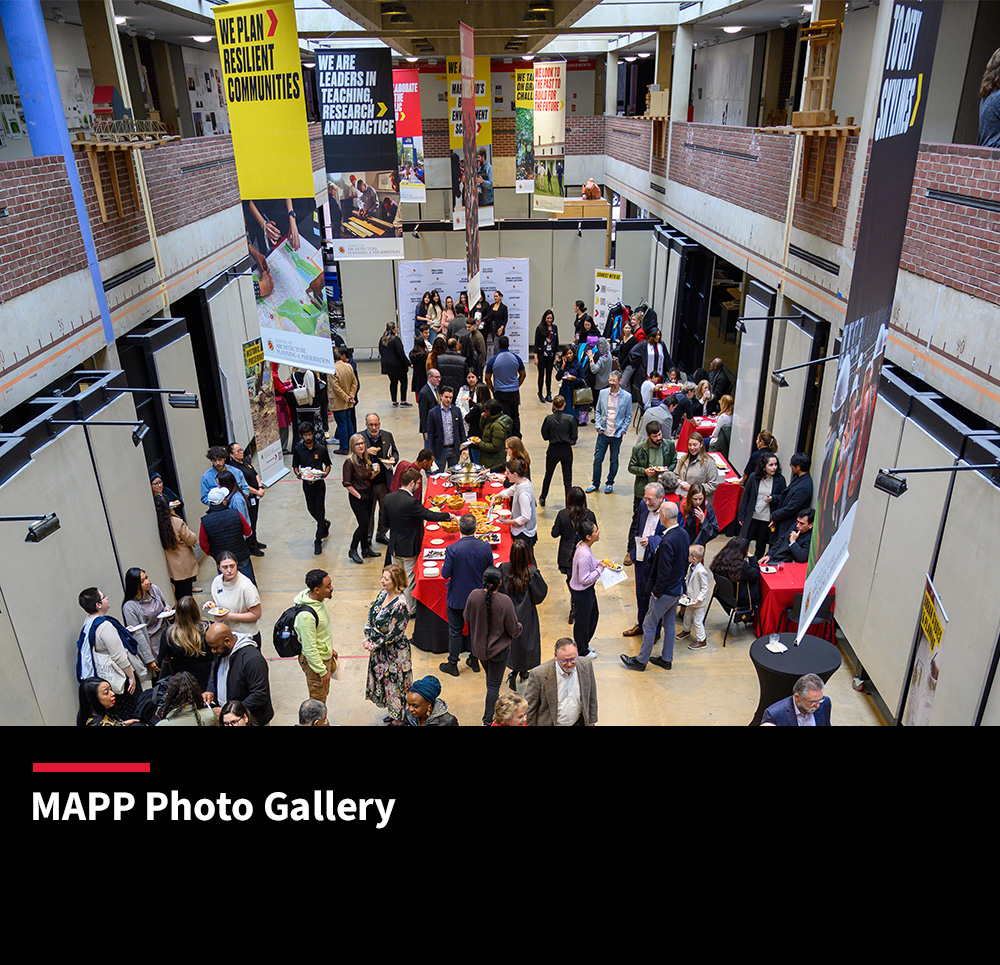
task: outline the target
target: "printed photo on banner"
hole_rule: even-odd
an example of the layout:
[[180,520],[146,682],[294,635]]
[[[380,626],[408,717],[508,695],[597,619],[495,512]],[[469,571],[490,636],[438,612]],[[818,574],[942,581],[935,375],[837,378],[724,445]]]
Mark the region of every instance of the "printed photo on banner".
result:
[[254,435],[257,469],[266,484],[286,473],[283,464],[277,417],[276,404],[270,363],[265,358],[261,339],[255,339],[243,344],[246,380]]
[[[334,249],[337,260],[392,258],[402,257],[402,221],[398,208],[401,196],[391,53],[388,49],[362,48],[349,50],[317,49],[316,54],[316,79],[319,96],[325,161],[335,237]],[[336,205],[340,211],[339,223],[333,209]]]
[[331,332],[327,305],[322,243],[314,198],[246,200],[242,202],[247,238],[248,252],[253,262],[256,300],[265,359],[323,371],[333,371]]
[[565,62],[549,62],[534,65],[534,108],[533,113],[534,135],[534,207],[539,210],[561,213],[564,209],[565,181]]
[[[487,227],[495,225],[494,189],[493,178],[492,145],[478,145],[476,153],[476,191],[478,206],[478,226]],[[465,160],[463,151],[453,151],[451,153],[452,195],[452,218],[454,230],[465,230]]]
[[534,150],[534,74],[533,68],[519,69],[515,72],[515,125],[516,147],[516,194],[533,193],[535,165]]

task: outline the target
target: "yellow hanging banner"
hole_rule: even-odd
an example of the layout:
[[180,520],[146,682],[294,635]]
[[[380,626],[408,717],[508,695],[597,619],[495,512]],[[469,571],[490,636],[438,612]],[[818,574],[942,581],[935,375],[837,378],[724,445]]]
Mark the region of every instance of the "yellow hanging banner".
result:
[[[475,56],[475,113],[477,125],[476,144],[480,147],[492,145],[491,66],[490,56]],[[448,88],[449,122],[449,147],[454,150],[461,150],[463,146],[461,59],[457,57],[447,57],[446,62],[446,73]]]
[[225,94],[229,115],[241,197],[245,200],[259,198],[298,198],[314,196],[313,174],[294,4],[293,0],[252,0],[214,6]]

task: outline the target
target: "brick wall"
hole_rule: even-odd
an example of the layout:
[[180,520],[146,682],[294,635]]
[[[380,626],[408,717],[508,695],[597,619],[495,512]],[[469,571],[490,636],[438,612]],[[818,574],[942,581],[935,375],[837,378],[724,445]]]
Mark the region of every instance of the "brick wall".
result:
[[[605,154],[617,160],[630,164],[643,170],[647,170],[651,147],[652,122],[637,118],[605,117]],[[574,128],[579,123],[575,117],[573,122]]]
[[422,123],[424,151],[425,157],[432,158],[446,158],[450,156],[448,128],[448,121],[444,118],[424,118]]
[[[811,165],[805,198],[797,194],[793,219],[794,226],[836,244],[843,244],[846,222],[846,217],[859,138],[855,136],[847,139],[843,161],[837,208],[831,207],[834,175],[836,163],[836,138],[826,139],[826,150],[823,165],[819,201],[813,202],[814,173],[819,151],[824,143],[823,139],[812,138],[819,143],[810,147]],[[801,192],[802,167],[805,163],[804,155],[799,174],[799,189]]]
[[[76,151],[75,156],[86,209],[99,261],[121,253],[148,241],[148,232],[140,198],[138,205],[133,197],[125,152],[119,151],[96,153],[107,219],[106,223],[101,220],[97,192],[87,156],[84,152]],[[124,217],[119,218],[115,201],[111,173],[111,164],[117,173]]]
[[566,128],[566,155],[605,155],[606,131],[610,123],[621,119],[609,118],[602,115],[592,116],[573,116],[567,119]]
[[63,157],[43,156],[0,163],[0,206],[6,208],[7,216],[0,220],[0,295],[6,301],[67,274],[86,268],[87,261]]
[[922,144],[918,157],[901,260],[901,268],[994,304],[1000,304],[1000,226],[996,212],[961,203],[959,199],[938,201],[927,196],[930,189],[972,199],[1000,204],[1000,151],[957,144]]
[[672,125],[672,131],[669,174],[670,180],[777,220],[785,219],[794,145],[790,137],[757,133],[747,128],[677,122]]

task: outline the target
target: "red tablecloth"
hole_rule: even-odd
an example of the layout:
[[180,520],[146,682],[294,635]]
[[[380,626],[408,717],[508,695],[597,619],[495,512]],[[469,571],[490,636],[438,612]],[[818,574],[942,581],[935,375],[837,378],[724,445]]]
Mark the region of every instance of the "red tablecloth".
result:
[[[414,598],[434,612],[444,621],[448,620],[446,603],[447,581],[439,574],[444,560],[435,561],[439,575],[430,577],[424,575],[424,569],[430,561],[423,560],[423,551],[427,549],[445,549],[461,538],[459,533],[447,533],[441,530],[427,530],[425,525],[425,532],[415,574]],[[512,543],[509,526],[501,526],[500,532],[501,540],[500,544],[489,544],[494,554],[494,565],[509,561]],[[432,496],[444,493],[453,494],[457,490],[443,486],[443,481],[432,477],[428,481],[423,504],[429,508]],[[485,501],[504,488],[504,484],[492,484],[487,481],[479,497]],[[444,539],[444,544],[434,546],[430,542],[434,539]]]
[[721,453],[709,453],[713,459],[724,464],[727,470],[725,481],[720,482],[713,494],[712,506],[715,511],[721,533],[735,520],[742,495],[742,487],[739,481],[741,477]]
[[[804,591],[808,563],[787,562],[781,565],[781,569],[774,573],[760,573],[761,604],[758,615],[756,632],[758,637],[779,631],[782,614],[793,602],[795,595]],[[792,621],[783,629],[793,631],[798,629],[798,622]]]

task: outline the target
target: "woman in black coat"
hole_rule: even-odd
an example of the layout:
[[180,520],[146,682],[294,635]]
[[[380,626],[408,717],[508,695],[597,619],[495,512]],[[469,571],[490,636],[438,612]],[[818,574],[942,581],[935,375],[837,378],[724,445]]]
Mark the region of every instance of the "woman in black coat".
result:
[[[580,539],[579,526],[582,521],[587,520],[596,525],[596,516],[587,506],[586,494],[581,487],[572,486],[567,494],[566,507],[558,512],[551,531],[552,538],[558,538],[557,564],[559,571],[565,575],[568,586],[572,571],[573,554]],[[569,622],[572,623],[575,617],[575,603],[571,603]]]
[[416,397],[427,382],[427,375],[426,360],[430,350],[429,338],[430,332],[430,327],[428,323],[423,323],[418,329],[414,339],[414,344],[408,357],[413,369],[411,389]]
[[776,505],[786,486],[777,455],[764,450],[757,462],[756,468],[744,487],[743,493],[737,515],[740,528],[739,536],[748,540],[755,540],[755,554],[758,558],[766,553],[767,545],[771,538],[770,525],[770,505]]
[[[381,366],[381,373],[389,378],[390,394],[393,407],[412,405],[406,401],[407,385],[407,376],[410,363],[406,353],[395,323],[391,322],[387,324],[385,332],[379,342],[379,351]],[[401,394],[399,403],[397,401],[397,386]]]

